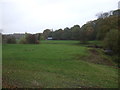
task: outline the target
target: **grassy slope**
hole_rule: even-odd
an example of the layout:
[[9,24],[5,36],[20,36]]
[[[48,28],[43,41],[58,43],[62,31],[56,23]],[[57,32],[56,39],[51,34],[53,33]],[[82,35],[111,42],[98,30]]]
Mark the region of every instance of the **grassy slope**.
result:
[[[78,41],[42,41],[42,44],[38,45],[7,45],[7,44],[3,46],[3,87],[52,87],[117,87],[117,78],[118,76],[117,71],[118,70],[108,66],[95,64],[86,62],[82,60],[83,59],[79,60],[76,59],[76,55],[80,55],[81,57],[87,57],[90,53],[86,47],[75,45],[72,45],[78,43],[76,42]],[[57,44],[49,44],[52,42],[59,43]],[[71,45],[70,42],[72,43]],[[50,43],[48,44],[45,43]]]

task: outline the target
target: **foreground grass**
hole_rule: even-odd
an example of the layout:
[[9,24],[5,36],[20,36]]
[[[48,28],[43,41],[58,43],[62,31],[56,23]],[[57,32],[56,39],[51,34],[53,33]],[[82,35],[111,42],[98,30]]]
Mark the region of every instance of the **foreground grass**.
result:
[[[42,41],[40,45],[28,45],[30,44],[25,45],[19,44],[3,45],[3,87],[25,87],[23,88],[31,87],[50,88],[50,87],[54,88],[61,87],[61,88],[68,87],[74,88],[83,87],[104,87],[111,88],[118,87],[118,76],[117,69],[114,68],[109,66],[104,65],[100,65],[87,62],[82,57],[86,57],[89,56],[90,52],[89,52],[87,47],[85,47],[78,45],[74,45],[79,42],[77,41],[47,41]],[[76,57],[76,55],[82,56],[79,60]],[[69,43],[71,42],[72,44]]]

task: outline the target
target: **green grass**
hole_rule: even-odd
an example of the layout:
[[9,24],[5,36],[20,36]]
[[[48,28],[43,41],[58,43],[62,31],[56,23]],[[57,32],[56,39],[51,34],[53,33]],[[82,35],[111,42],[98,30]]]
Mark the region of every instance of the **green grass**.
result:
[[103,42],[101,41],[95,40],[93,41],[88,41],[88,45],[92,45],[103,46]]
[[80,42],[81,41],[69,40],[42,40],[41,43],[44,44],[79,44]]
[[[117,69],[114,68],[110,66],[95,64],[84,61],[84,58],[81,58],[83,57],[88,57],[90,54],[87,47],[76,45],[80,41],[42,41],[41,44],[37,45],[33,45],[27,44],[26,45],[22,44],[4,44],[3,47],[3,87],[21,87],[28,88],[32,87],[49,88],[63,88],[68,87],[72,88],[85,87],[96,87],[109,88],[113,88],[118,87],[118,81],[117,83],[118,78],[118,74]],[[76,55],[81,57],[79,60],[77,57],[76,59]]]

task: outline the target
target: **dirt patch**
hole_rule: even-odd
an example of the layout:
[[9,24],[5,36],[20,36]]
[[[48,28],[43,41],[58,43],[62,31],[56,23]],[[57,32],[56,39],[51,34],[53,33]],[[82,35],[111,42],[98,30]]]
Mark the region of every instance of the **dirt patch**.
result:
[[75,55],[75,58],[78,60],[83,60],[91,63],[98,64],[106,65],[113,66],[115,65],[112,61],[107,58],[102,56],[102,54],[97,51],[97,50],[93,48],[91,49],[90,47],[89,52],[90,53],[89,56],[82,56],[78,54]]
[[90,52],[95,55],[99,55],[99,52],[97,50],[93,49],[89,49]]
[[111,60],[105,57],[103,57],[101,53],[100,53],[95,49],[89,49],[90,55],[88,57],[87,61],[89,61],[96,64],[102,64],[106,65],[113,66],[114,64]]

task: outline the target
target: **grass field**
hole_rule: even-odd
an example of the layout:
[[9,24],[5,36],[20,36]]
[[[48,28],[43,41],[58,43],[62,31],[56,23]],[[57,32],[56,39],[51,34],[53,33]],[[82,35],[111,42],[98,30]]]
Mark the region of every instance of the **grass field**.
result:
[[[78,45],[79,41],[41,41],[41,44],[36,45],[24,44],[4,44],[3,47],[3,75],[3,88],[9,87],[28,88],[34,87],[39,88],[68,88],[66,87],[73,88],[87,87],[106,88],[117,88],[118,86],[118,70],[112,66],[100,64],[98,64],[92,63],[87,61],[90,59],[94,59],[92,58],[88,58],[92,55],[88,47],[84,47],[83,45]],[[107,57],[102,54],[104,53],[99,52],[99,56]],[[98,59],[99,61],[99,57],[97,57]],[[89,59],[87,60],[84,59]]]

